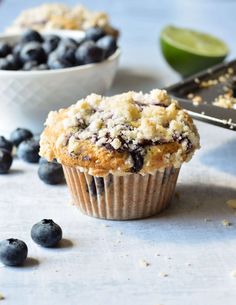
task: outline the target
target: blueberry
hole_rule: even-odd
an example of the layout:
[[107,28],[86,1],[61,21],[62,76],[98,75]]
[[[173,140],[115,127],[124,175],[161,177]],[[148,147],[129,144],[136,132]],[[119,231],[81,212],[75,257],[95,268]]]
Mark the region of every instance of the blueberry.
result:
[[48,70],[49,68],[47,64],[42,64],[38,65],[35,69],[36,70]]
[[39,161],[39,165],[44,164],[49,162],[45,159],[46,158],[40,157]]
[[26,62],[23,66],[23,70],[28,71],[32,70],[38,66],[38,65],[37,61],[30,61]]
[[108,35],[103,37],[96,42],[97,46],[105,50],[105,56],[106,58],[113,54],[116,50],[117,48],[117,44],[116,39],[112,36]]
[[67,62],[63,62],[62,60],[56,59],[52,61],[48,61],[48,65],[50,69],[62,69],[72,67],[72,65]]
[[13,70],[13,66],[12,63],[11,63],[5,58],[0,58],[0,70]]
[[33,136],[32,132],[27,129],[23,128],[18,128],[16,129],[12,132],[10,136],[10,140],[13,144],[13,145],[17,146],[22,142],[25,140],[32,138]]
[[79,46],[85,42],[87,41],[86,37],[82,37],[84,38],[79,38],[81,39],[77,40],[77,45]]
[[61,164],[60,164],[55,161],[51,162],[47,162],[43,161],[40,160],[40,165],[38,171],[38,175],[41,180],[47,184],[55,185],[64,182],[64,175],[63,170]]
[[130,152],[130,155],[133,161],[133,167],[129,170],[134,173],[135,173],[139,172],[142,168],[144,163],[144,159],[142,154],[138,151],[134,151]]
[[1,136],[0,137],[0,149],[4,149],[10,152],[11,154],[13,146],[11,142],[6,139],[5,137]]
[[0,242],[0,260],[4,265],[9,266],[18,266],[23,264],[27,257],[28,251],[27,245],[22,241],[18,239],[17,239],[9,238],[11,239],[4,240]]
[[11,70],[17,70],[21,69],[21,62],[18,56],[13,54],[8,54],[6,58],[8,62],[11,66]]
[[71,64],[71,65],[75,65],[75,56],[76,48],[72,47],[73,46],[63,45],[64,44],[60,45],[59,46],[56,51],[57,55],[59,60],[63,62],[67,62]]
[[45,35],[45,40],[43,44],[42,45],[46,54],[48,54],[55,50],[57,47],[60,41],[60,37],[56,35],[47,35],[46,37]]
[[34,242],[44,247],[53,247],[57,245],[62,238],[62,230],[60,226],[53,222],[53,220],[49,219],[44,219],[34,225],[31,230],[31,236]]
[[50,69],[61,69],[70,67],[74,66],[71,63],[65,60],[60,59],[57,52],[55,51],[53,52],[49,55],[49,56],[47,64]]
[[101,28],[97,27],[93,27],[89,28],[85,33],[85,36],[86,40],[91,40],[96,41],[104,36],[105,36],[105,32]]
[[36,141],[39,143],[40,141],[40,134],[36,134],[38,135],[34,135],[34,137],[33,137],[35,140]]
[[54,48],[54,45],[49,43],[50,42],[44,42],[42,45],[43,48],[46,54],[48,55],[52,52],[58,47],[56,45]]
[[12,52],[12,54],[17,55],[19,57],[21,49],[22,49],[25,44],[21,43],[18,43],[14,45]]
[[0,174],[4,174],[8,173],[9,170],[12,164],[13,159],[11,153],[9,151],[2,148],[0,148]]
[[78,64],[86,64],[100,62],[104,59],[105,55],[105,53],[103,49],[97,46],[96,45],[95,43],[91,41],[88,41],[79,46],[75,54],[76,59]]
[[37,141],[33,138],[31,138],[31,139],[23,141],[19,146],[18,149],[17,154],[19,158],[27,162],[32,163],[38,163],[40,157],[39,156],[39,142]]
[[21,41],[22,43],[33,42],[41,42],[39,43],[43,42],[43,38],[40,34],[40,33],[34,30],[30,29],[27,30],[23,33],[21,37]]
[[4,58],[0,58],[0,69],[3,70],[17,70],[21,68],[21,63],[16,55],[10,54]]
[[23,70],[28,71],[33,71],[48,70],[49,68],[47,64],[43,64],[37,65],[39,64],[35,61],[28,61],[30,62],[26,62],[23,67]]
[[63,45],[69,47],[76,49],[78,46],[77,42],[73,39],[71,38],[63,38],[60,42],[59,46]]
[[45,52],[43,48],[40,43],[36,42],[30,42],[26,44],[25,44],[21,50],[20,53],[20,58],[23,63],[30,61],[37,61],[38,64],[43,63],[46,61],[47,57]]
[[11,49],[12,49],[10,45],[6,43],[2,42],[0,42],[0,57],[4,57],[9,54],[11,53]]
[[54,163],[58,164],[57,160],[56,159],[52,159],[54,160],[50,162],[46,159],[42,157],[39,159],[39,165],[44,164],[50,163]]

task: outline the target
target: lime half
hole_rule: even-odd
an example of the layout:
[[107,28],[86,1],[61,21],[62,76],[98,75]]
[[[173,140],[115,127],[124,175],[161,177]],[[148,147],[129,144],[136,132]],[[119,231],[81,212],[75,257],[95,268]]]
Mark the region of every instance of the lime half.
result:
[[207,34],[198,32],[193,30],[183,28],[179,28],[172,26],[166,26],[162,31],[160,37],[160,41],[162,52],[166,60],[172,68],[178,72],[185,77],[210,67],[223,61],[227,55],[229,51],[227,46],[224,42],[217,38]]

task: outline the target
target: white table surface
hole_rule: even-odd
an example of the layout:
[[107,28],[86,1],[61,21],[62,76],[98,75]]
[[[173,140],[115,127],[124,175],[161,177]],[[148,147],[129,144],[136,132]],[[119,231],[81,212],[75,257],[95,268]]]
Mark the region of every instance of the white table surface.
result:
[[[236,198],[236,136],[234,132],[201,123],[197,123],[201,136],[202,149],[196,154],[191,162],[182,167],[177,188],[180,198],[175,197],[171,206],[167,211],[156,217],[138,221],[115,222],[98,220],[83,215],[74,207],[69,204],[70,200],[66,186],[47,186],[37,178],[37,165],[30,165],[16,160],[9,175],[0,175],[0,239],[12,237],[23,239],[28,245],[30,258],[24,268],[8,268],[0,265],[0,291],[5,297],[1,304],[12,305],[150,305],[236,305],[236,279],[231,276],[231,271],[236,270],[236,216],[234,211],[227,207],[226,200]],[[121,43],[123,55],[119,71],[111,93],[132,89],[147,90],[165,85],[177,80],[178,76],[170,70],[164,62],[157,47],[157,34],[162,26],[168,23],[195,27],[217,34],[226,40],[232,49],[231,57],[235,56],[236,49],[235,38],[235,21],[236,3],[232,1],[153,1],[112,1],[102,1],[83,1],[98,9],[104,9],[109,11],[115,24],[119,25],[122,32]],[[34,244],[30,238],[31,225],[43,218],[51,218],[62,226],[65,238],[60,249],[43,249]],[[0,27],[3,29],[19,10],[30,5],[31,1],[8,0],[0,8]],[[143,268],[139,266],[142,258],[151,264]],[[226,227],[221,223],[225,219],[232,222],[232,226]]]

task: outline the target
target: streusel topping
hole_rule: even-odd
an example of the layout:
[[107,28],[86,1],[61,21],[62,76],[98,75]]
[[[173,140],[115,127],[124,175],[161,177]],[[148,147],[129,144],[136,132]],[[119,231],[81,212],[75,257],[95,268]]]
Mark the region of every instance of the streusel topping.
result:
[[[64,150],[71,158],[84,157],[91,158],[91,155],[84,155],[84,147],[81,151],[81,143],[88,143],[98,150],[104,150],[110,154],[114,154],[122,155],[126,164],[125,171],[130,172],[141,172],[152,171],[157,168],[150,168],[152,159],[155,159],[155,153],[160,160],[160,151],[162,151],[161,161],[159,167],[172,166],[179,167],[185,159],[186,161],[190,158],[195,149],[199,147],[199,138],[198,133],[190,117],[185,111],[181,109],[177,102],[169,97],[166,91],[156,89],[147,94],[140,92],[131,92],[125,93],[111,97],[104,97],[94,94],[89,95],[87,98],[80,100],[66,110],[62,110],[50,113],[46,122],[46,130],[55,128],[55,126],[59,126],[60,134],[56,135],[54,151],[46,152],[43,148],[45,141],[44,137],[49,137],[43,133],[41,143],[42,145],[41,154],[47,157],[49,156],[58,158],[55,152]],[[156,148],[166,147],[170,143],[174,151],[163,151],[159,149],[155,152]],[[115,169],[123,171],[123,167]],[[79,166],[84,166],[79,162]],[[93,150],[93,158],[95,153]]]
[[85,30],[91,27],[101,27],[109,34],[116,36],[118,35],[118,31],[111,27],[108,15],[104,12],[98,12],[92,11],[81,5],[77,5],[73,7],[70,7],[63,4],[55,3],[48,4],[43,4],[37,7],[34,7],[24,11],[20,14],[14,22],[13,25],[8,28],[6,32],[13,33],[17,33],[27,28],[32,28],[38,31],[45,30],[57,29],[78,30]]
[[228,94],[220,95],[218,96],[213,103],[213,105],[225,108],[232,109],[236,109],[236,99],[233,95],[233,93],[226,93]]

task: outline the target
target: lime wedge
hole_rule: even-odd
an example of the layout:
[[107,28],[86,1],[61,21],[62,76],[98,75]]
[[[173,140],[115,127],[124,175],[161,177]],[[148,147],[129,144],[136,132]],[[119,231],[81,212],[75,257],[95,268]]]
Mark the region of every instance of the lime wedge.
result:
[[179,28],[172,26],[166,26],[162,31],[160,37],[160,41],[162,52],[166,60],[172,68],[178,72],[185,77],[210,67],[223,61],[227,55],[229,51],[227,46],[224,42],[217,38],[207,34],[198,32],[193,30],[183,28]]

